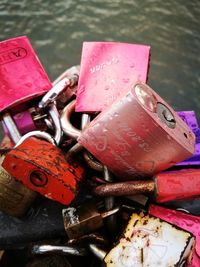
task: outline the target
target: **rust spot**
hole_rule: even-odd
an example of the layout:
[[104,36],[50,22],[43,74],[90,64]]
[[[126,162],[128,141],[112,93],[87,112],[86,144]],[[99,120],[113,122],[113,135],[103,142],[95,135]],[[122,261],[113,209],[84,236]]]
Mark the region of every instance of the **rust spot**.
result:
[[143,225],[147,225],[148,224],[148,220],[144,220]]
[[145,262],[144,261],[144,252],[142,247],[141,249],[141,263]]

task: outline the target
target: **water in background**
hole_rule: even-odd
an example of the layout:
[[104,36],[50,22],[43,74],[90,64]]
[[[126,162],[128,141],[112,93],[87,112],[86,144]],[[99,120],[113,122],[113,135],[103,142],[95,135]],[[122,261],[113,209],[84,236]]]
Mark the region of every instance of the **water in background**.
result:
[[31,40],[32,44],[51,79],[55,79],[62,71],[71,66],[80,63],[81,50],[83,41],[111,41],[147,44],[151,46],[151,56],[150,69],[148,83],[165,99],[173,106],[175,110],[195,110],[200,119],[200,57],[199,53],[200,49],[200,0],[184,1],[176,1],[170,0],[166,1],[152,0],[92,0],[88,1],[82,0],[60,0],[56,1],[48,0],[0,0],[0,40],[4,40],[10,38],[21,35],[27,35]]

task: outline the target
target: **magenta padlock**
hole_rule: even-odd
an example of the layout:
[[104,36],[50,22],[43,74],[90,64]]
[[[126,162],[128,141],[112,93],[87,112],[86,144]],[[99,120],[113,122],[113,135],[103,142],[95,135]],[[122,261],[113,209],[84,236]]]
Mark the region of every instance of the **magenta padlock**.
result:
[[132,44],[108,42],[84,42],[83,44],[81,60],[80,74],[77,93],[76,112],[92,112],[101,111],[112,103],[127,90],[127,87],[139,80],[146,83],[148,70],[150,50],[150,46]]
[[[0,100],[0,113],[10,110],[17,107],[28,100],[32,99],[43,94],[53,87],[51,83],[31,45],[28,38],[25,36],[23,36],[0,42],[0,77],[1,75],[0,84],[1,97]],[[22,111],[20,108],[16,113]]]
[[118,99],[109,107],[100,113],[81,134],[77,141],[83,146],[117,176],[124,180],[152,177],[154,175],[193,155],[195,143],[195,136],[189,128],[169,105],[154,91],[147,85],[140,82],[130,87],[128,92]]
[[[31,115],[29,111],[28,110],[26,111],[20,112],[13,116],[13,119],[18,128],[21,135],[27,134],[26,133],[31,131],[36,130],[36,127],[33,120]],[[7,129],[4,123],[5,122],[2,122],[4,131],[6,134],[7,135],[10,137],[9,131]]]
[[191,267],[199,267],[200,265],[200,217],[188,214],[174,210],[167,209],[159,206],[154,205],[150,205],[149,212],[149,214],[157,217],[163,220],[173,224],[190,232],[194,235],[196,239],[196,243],[195,248],[191,262],[186,266]]

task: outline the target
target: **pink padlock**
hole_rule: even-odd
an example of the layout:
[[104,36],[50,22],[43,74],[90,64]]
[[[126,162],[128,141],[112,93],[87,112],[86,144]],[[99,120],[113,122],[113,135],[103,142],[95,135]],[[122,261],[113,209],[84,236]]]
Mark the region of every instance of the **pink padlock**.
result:
[[139,80],[139,81],[146,82],[147,78],[150,50],[150,46],[123,43],[105,42],[84,42],[83,44],[81,60],[80,73],[77,95],[76,110],[78,112],[92,112],[101,111],[114,102],[116,98],[117,98],[126,92],[127,87]]
[[168,209],[158,206],[154,205],[150,205],[149,212],[149,214],[157,217],[168,222],[173,224],[190,232],[196,237],[196,242],[195,251],[194,251],[192,260],[188,267],[199,267],[200,265],[200,217],[188,214],[173,210]]
[[52,86],[52,85],[28,39],[26,36],[23,36],[0,42],[0,77],[1,75],[0,84],[1,97],[0,100],[0,111],[1,113],[17,106],[27,101],[43,94],[49,90]]
[[121,179],[126,180],[151,177],[160,172],[171,167],[177,163],[193,155],[195,143],[195,136],[189,128],[174,111],[154,90],[144,83],[139,82],[129,87],[128,91],[120,98],[116,100],[113,104],[100,113],[79,136],[78,141],[83,146],[112,172]]

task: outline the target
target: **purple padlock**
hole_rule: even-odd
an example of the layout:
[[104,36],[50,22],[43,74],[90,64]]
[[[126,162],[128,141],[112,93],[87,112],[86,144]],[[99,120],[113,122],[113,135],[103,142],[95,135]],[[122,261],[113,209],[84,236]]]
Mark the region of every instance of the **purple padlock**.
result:
[[200,165],[200,131],[196,117],[194,111],[179,111],[181,112],[177,112],[177,113],[184,122],[188,125],[195,135],[196,138],[195,151],[194,155],[188,159],[177,164],[175,165],[178,166],[182,167],[187,166],[191,166]]
[[[17,114],[13,116],[13,119],[18,128],[21,135],[27,134],[26,133],[31,131],[36,130],[36,127],[33,120],[31,115],[29,111],[22,111],[24,112],[17,113]],[[4,131],[6,134],[7,135],[10,137],[9,131],[7,129],[4,123],[5,122],[2,122]]]

